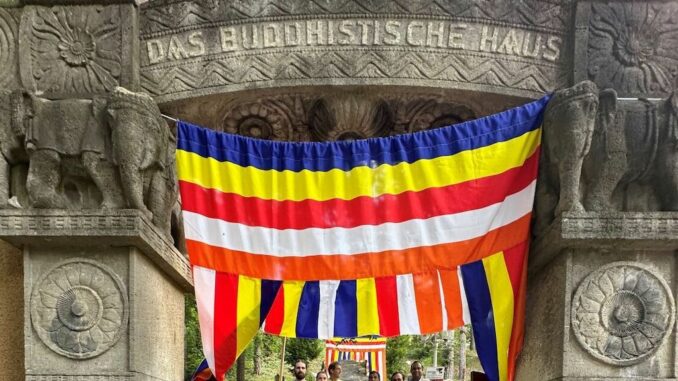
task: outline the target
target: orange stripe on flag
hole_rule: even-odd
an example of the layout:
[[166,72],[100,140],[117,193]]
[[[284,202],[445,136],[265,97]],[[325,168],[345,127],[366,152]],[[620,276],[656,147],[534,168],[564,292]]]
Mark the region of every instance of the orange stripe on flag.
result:
[[405,250],[396,250],[348,255],[319,255],[303,257],[280,257],[236,251],[208,245],[197,241],[187,240],[186,244],[192,264],[222,272],[239,274],[254,277],[273,280],[293,279],[298,280],[334,280],[389,276],[412,273],[412,269],[423,272],[439,269],[453,269],[460,265],[479,260],[522,242],[529,232],[531,214],[529,213],[517,220],[487,233],[486,235],[468,240],[444,244],[412,248]]
[[443,270],[439,271],[444,295],[445,303],[448,319],[448,326],[445,328],[449,330],[455,329],[464,325],[463,314],[463,309],[460,291],[459,280],[456,268],[451,270]]
[[426,334],[443,331],[442,306],[440,295],[440,287],[438,281],[438,277],[436,272],[413,274],[413,279],[416,301],[416,307],[417,309],[421,334]]

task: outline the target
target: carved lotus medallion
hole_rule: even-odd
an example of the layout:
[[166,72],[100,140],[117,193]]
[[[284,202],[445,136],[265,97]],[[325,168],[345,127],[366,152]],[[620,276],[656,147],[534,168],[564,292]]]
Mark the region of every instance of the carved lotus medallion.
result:
[[47,93],[93,93],[111,91],[119,85],[122,67],[121,44],[121,27],[119,11],[114,7],[97,6],[93,7],[73,6],[71,7],[28,7],[24,14],[22,24],[24,31],[24,52],[22,66],[26,72],[23,76],[25,84]]
[[590,21],[590,31],[588,47],[589,62],[588,67],[589,77],[602,88],[611,87],[623,94],[646,94],[665,95],[674,90],[676,77],[678,73],[678,52],[675,48],[675,42],[678,37],[676,22],[678,15],[678,6],[673,2],[647,2],[635,2],[593,3],[592,8],[593,14]]
[[668,285],[661,277],[642,265],[631,262],[617,262],[602,267],[585,278],[578,288],[573,299],[571,317],[575,336],[583,348],[594,357],[606,363],[621,366],[631,365],[640,362],[655,353],[672,331],[675,311],[674,300]]
[[44,274],[34,286],[31,301],[31,317],[34,328],[45,345],[55,352],[72,359],[88,359],[99,355],[111,348],[118,340],[127,323],[128,315],[128,302],[125,288],[119,277],[109,268],[99,263],[84,259],[72,259],[61,263]]

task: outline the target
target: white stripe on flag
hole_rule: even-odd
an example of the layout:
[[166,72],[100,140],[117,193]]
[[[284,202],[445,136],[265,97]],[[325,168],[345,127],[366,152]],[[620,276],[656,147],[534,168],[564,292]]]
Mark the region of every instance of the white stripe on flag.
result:
[[335,308],[336,294],[340,281],[336,280],[329,280],[325,281],[319,281],[320,300],[318,318],[318,339],[328,339],[334,337],[334,330]]
[[270,255],[279,257],[342,254],[346,255],[404,249],[462,241],[482,236],[493,230],[515,221],[531,212],[534,198],[535,180],[524,189],[507,197],[503,202],[474,210],[424,219],[414,219],[398,223],[386,223],[379,225],[364,225],[352,228],[329,228],[287,229],[283,230],[249,226],[206,217],[192,212],[184,211],[186,238],[219,247],[256,254]]
[[438,275],[439,293],[441,302],[442,314],[441,313],[442,319],[442,324],[441,331],[447,331],[448,321],[448,317],[446,307],[445,297],[443,287],[441,276],[439,271],[436,271],[437,277]]
[[457,272],[459,283],[460,295],[462,306],[462,313],[464,324],[470,324],[471,322],[470,312],[469,310],[468,303],[465,291],[464,281],[463,280],[461,267],[457,267]]
[[215,270],[194,266],[193,271],[194,284],[201,336],[204,355],[213,374],[216,374],[215,368],[214,343],[214,319],[215,297],[215,288],[216,274]]
[[418,318],[416,301],[412,274],[396,275],[398,303],[398,309],[400,329],[400,335],[411,334],[420,334],[420,327]]

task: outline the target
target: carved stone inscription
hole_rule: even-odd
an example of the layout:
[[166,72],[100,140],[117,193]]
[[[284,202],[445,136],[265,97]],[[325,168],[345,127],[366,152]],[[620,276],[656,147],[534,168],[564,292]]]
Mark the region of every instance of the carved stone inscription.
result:
[[[526,58],[542,59],[554,63],[560,56],[562,37],[543,32],[475,23],[421,20],[371,19],[351,19],[325,19],[255,23],[220,27],[216,30],[192,31],[160,38],[147,39],[146,44],[147,63],[153,64],[227,52],[239,53],[254,50],[281,48],[336,46],[391,46],[454,49],[503,54]],[[217,39],[212,38],[214,33],[218,35]]]
[[497,23],[476,18],[384,15],[345,15],[309,16],[307,20],[292,16],[215,22],[142,35],[141,48],[141,65],[142,87],[162,102],[183,98],[193,93],[197,95],[274,86],[270,81],[280,81],[281,85],[312,85],[326,83],[350,85],[371,83],[444,87],[472,87],[477,91],[477,85],[491,86],[487,91],[521,92],[528,95],[536,95],[564,85],[567,80],[567,61],[561,58],[568,50],[564,31],[514,23]]
[[128,313],[128,304],[126,290],[121,280],[111,269],[94,261],[83,259],[73,259],[61,263],[43,275],[35,285],[31,299],[31,317],[34,328],[45,345],[55,352],[72,359],[87,359],[97,356],[111,348],[118,340],[127,323]]
[[585,350],[597,359],[610,364],[621,366],[631,365],[642,361],[656,352],[673,328],[675,310],[673,297],[667,283],[657,274],[640,264],[628,262],[616,262],[602,267],[585,278],[576,291],[572,305],[572,325],[576,338]]

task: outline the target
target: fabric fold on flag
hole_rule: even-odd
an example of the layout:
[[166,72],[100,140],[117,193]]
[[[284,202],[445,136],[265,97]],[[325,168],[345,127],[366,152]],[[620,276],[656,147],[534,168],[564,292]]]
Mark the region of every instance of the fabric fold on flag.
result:
[[522,342],[526,254],[536,184],[543,112],[550,96],[501,113],[447,127],[384,138],[334,142],[274,142],[223,133],[179,122],[177,164],[188,251],[192,262],[204,352],[214,374],[220,376],[227,371],[263,324],[263,331],[281,336],[325,339],[436,333],[471,323],[478,342],[479,359],[491,381],[512,380],[515,361]]

